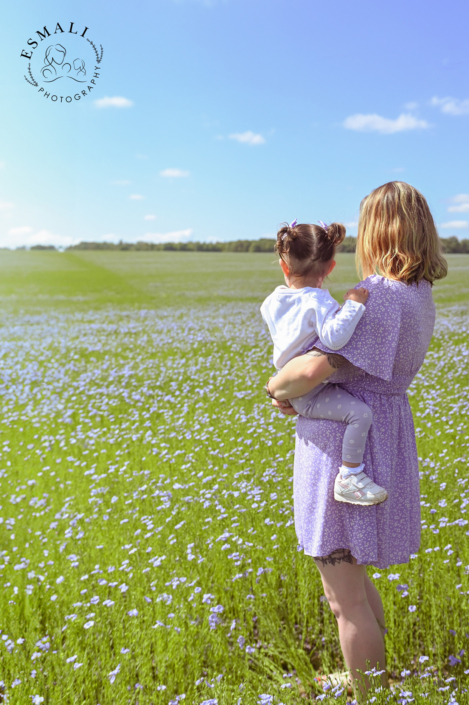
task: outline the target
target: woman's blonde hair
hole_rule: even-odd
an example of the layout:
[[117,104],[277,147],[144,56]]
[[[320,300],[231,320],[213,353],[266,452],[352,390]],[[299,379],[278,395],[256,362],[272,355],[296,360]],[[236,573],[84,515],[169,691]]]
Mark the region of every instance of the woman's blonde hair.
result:
[[380,274],[390,279],[402,281],[409,284],[425,279],[431,283],[446,276],[447,272],[447,263],[443,256],[440,241],[430,209],[423,195],[415,188],[404,182],[395,181],[384,184],[373,191],[361,202],[357,241],[356,257],[357,267],[361,275]]

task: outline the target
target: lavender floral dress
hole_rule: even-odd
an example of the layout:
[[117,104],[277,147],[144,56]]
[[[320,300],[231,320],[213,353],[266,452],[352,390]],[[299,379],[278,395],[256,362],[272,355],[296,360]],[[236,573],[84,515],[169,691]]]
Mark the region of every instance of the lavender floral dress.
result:
[[[388,490],[388,500],[379,505],[364,507],[334,501],[334,481],[340,465],[344,423],[298,417],[296,429],[296,447],[294,471],[294,493],[295,525],[299,544],[309,556],[325,556],[338,549],[349,549],[359,563],[384,568],[392,564],[408,562],[410,555],[420,548],[420,507],[418,462],[413,421],[406,390],[423,363],[433,332],[435,313],[430,284],[426,281],[410,285],[373,275],[361,283],[370,291],[365,313],[348,344],[338,352],[349,361],[329,379],[369,405],[372,411],[373,419],[364,456],[365,472],[378,484]],[[333,352],[319,344],[320,349]]]

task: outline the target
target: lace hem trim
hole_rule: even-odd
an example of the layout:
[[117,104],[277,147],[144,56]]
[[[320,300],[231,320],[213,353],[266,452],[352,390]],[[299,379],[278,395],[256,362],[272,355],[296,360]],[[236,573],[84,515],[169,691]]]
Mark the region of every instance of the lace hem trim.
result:
[[322,556],[314,557],[314,561],[321,562],[323,566],[328,565],[333,565],[333,566],[342,562],[353,564],[353,557],[350,549],[337,549],[332,552],[326,556]]

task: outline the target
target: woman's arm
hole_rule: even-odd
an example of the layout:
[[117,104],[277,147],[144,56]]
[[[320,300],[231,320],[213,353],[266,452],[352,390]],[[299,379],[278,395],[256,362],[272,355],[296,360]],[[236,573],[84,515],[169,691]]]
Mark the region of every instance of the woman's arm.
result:
[[321,383],[325,381],[344,360],[340,355],[327,354],[314,350],[313,354],[309,353],[295,358],[286,364],[278,374],[269,381],[268,386],[270,392],[273,397],[278,400],[284,400],[298,397],[307,393]]

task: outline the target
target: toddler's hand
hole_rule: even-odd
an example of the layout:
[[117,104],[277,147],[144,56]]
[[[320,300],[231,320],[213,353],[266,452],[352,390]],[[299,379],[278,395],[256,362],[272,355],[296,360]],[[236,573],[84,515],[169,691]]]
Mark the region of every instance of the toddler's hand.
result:
[[368,298],[369,294],[368,290],[363,287],[356,289],[352,289],[348,291],[344,296],[344,300],[352,300],[361,304],[365,304]]

